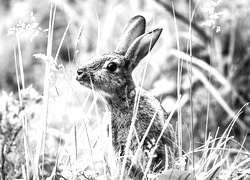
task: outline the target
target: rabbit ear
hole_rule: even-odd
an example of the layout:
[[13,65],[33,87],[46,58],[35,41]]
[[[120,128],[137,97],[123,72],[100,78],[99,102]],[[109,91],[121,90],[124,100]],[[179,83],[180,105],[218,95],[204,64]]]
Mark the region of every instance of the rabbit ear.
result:
[[146,23],[145,18],[142,16],[138,15],[138,16],[133,17],[125,26],[122,32],[119,40],[118,43],[116,50],[116,52],[122,55],[126,55],[125,54],[129,47],[136,38],[145,33],[145,29]]
[[135,40],[130,46],[125,56],[128,61],[128,69],[132,71],[138,64],[140,61],[142,59],[149,53],[155,44],[159,37],[162,31],[162,28],[158,28],[146,34],[142,35]]

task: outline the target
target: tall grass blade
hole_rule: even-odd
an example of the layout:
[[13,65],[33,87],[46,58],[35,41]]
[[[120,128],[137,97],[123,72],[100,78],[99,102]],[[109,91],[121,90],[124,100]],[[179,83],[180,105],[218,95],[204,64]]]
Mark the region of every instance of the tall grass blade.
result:
[[[181,106],[179,103],[178,107],[178,111],[177,109],[178,115],[178,119],[177,124],[178,130],[177,128],[178,136],[178,143],[179,157],[181,157],[182,153],[182,117],[181,110]],[[182,71],[183,59],[182,61],[179,57],[178,59],[178,63],[177,78],[177,99],[179,99],[181,95],[181,83]],[[173,2],[172,3],[173,13],[175,28],[176,38],[177,46],[177,50],[180,51],[179,36],[177,24],[175,14],[175,10]]]

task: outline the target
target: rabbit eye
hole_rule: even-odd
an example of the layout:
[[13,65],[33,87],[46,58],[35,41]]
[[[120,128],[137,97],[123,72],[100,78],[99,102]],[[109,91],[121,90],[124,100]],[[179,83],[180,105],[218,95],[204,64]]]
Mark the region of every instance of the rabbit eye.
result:
[[118,67],[116,63],[112,62],[107,65],[107,69],[111,72],[112,72],[116,71]]

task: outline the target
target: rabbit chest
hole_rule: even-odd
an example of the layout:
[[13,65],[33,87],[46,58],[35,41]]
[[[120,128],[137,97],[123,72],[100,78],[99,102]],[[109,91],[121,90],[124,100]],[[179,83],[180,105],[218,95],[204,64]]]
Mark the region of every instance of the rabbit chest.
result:
[[[114,105],[109,107],[111,111],[112,133],[112,139],[114,148],[116,152],[119,152],[120,156],[124,155],[124,152],[130,128],[134,112],[136,114],[135,129],[131,141],[130,149],[131,153],[135,153],[139,144],[143,138],[148,128],[150,128],[143,143],[142,150],[144,152],[149,152],[154,145],[163,129],[164,124],[164,120],[167,116],[167,114],[162,108],[159,103],[154,97],[144,90],[140,90],[140,94],[139,103],[137,106],[137,111],[134,107],[135,103],[134,102],[136,92],[135,90],[129,93],[129,100],[125,100],[123,106],[121,102],[119,102],[119,106]],[[175,135],[173,128],[171,124],[169,124],[158,144],[159,148],[157,148],[155,153],[161,156],[165,154],[165,145],[169,146],[173,151],[174,147]],[[152,125],[149,127],[150,123]]]

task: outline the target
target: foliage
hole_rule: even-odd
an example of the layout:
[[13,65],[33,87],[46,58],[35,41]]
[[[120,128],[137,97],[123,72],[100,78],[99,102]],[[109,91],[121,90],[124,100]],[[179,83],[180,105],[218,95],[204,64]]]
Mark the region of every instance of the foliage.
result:
[[[178,132],[182,139],[183,156],[176,162],[179,169],[194,171],[197,179],[246,179],[249,175],[249,157],[250,144],[249,129],[250,73],[249,69],[250,61],[249,44],[250,40],[249,15],[250,5],[248,1],[240,0],[217,1],[213,0],[202,1],[198,0],[183,1],[179,0],[172,1],[155,0],[145,1],[141,0],[133,1],[65,1],[57,4],[53,1],[55,10],[51,14],[50,1],[1,1],[0,12],[1,27],[0,32],[1,41],[0,48],[0,87],[3,91],[0,96],[0,121],[1,179],[21,178],[25,179],[38,178],[84,179],[103,179],[108,178],[105,173],[111,170],[106,168],[115,164],[115,158],[107,160],[104,155],[110,140],[104,138],[107,117],[104,113],[106,109],[103,102],[94,94],[76,84],[74,74],[76,68],[94,54],[102,50],[107,51],[113,49],[118,39],[123,26],[131,16],[139,14],[145,16],[148,22],[148,26],[163,27],[164,30],[155,49],[136,71],[134,76],[139,85],[143,82],[143,88],[151,91],[162,103],[163,107],[168,110],[173,107],[180,93],[182,97],[179,105],[180,111],[174,115],[180,118],[183,125],[182,130]],[[44,83],[44,76],[49,80],[47,104],[42,100]],[[43,68],[48,64],[52,73],[47,78]],[[143,80],[143,73],[146,66],[146,76]],[[46,104],[48,108],[47,114],[44,110]],[[26,84],[34,84],[26,89]],[[50,36],[50,44],[46,39]],[[48,119],[45,124],[45,115]],[[172,17],[175,13],[176,20]],[[24,71],[24,77],[20,76]]]

